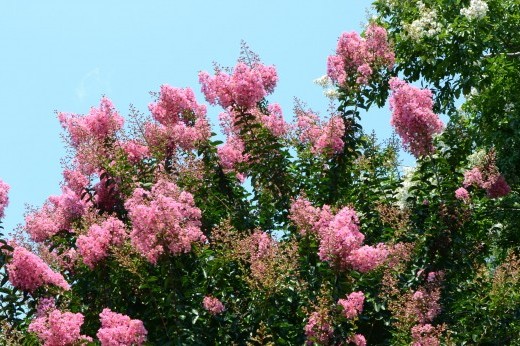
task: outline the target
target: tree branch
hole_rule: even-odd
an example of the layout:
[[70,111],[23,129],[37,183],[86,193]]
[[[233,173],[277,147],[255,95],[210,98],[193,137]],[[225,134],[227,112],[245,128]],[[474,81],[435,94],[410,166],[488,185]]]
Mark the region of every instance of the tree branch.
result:
[[509,57],[519,57],[520,55],[520,51],[518,52],[506,53],[490,54],[492,53],[484,54],[484,56],[485,58],[492,57],[496,56],[500,54],[503,54]]

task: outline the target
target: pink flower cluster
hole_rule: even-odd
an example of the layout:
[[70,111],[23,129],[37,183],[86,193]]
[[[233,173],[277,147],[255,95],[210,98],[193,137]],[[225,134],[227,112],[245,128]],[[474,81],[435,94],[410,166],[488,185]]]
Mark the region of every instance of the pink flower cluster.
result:
[[358,316],[363,310],[363,305],[365,297],[362,291],[357,292],[353,292],[345,299],[338,299],[338,303],[343,309],[343,314],[347,319],[352,319]]
[[313,345],[316,343],[326,345],[328,342],[334,331],[333,327],[330,324],[326,315],[321,312],[316,311],[312,312],[304,329],[307,340],[306,345]]
[[266,96],[274,91],[278,79],[275,66],[266,66],[257,62],[251,67],[242,62],[238,62],[231,75],[217,69],[215,76],[211,76],[206,72],[203,71],[199,73],[199,81],[202,87],[201,89],[207,100],[210,104],[220,104],[223,108],[234,107],[245,109],[253,108],[256,104]]
[[433,141],[433,135],[442,132],[444,125],[437,115],[433,111],[433,105],[432,94],[430,90],[417,88],[395,77],[390,80],[390,86],[392,93],[390,100],[390,107],[392,111],[391,124],[397,133],[401,138],[405,149],[417,158],[434,152]]
[[206,238],[200,229],[201,223],[201,210],[195,206],[193,197],[190,193],[180,190],[178,186],[165,180],[159,180],[152,188],[151,192],[140,188],[135,189],[132,196],[125,204],[132,222],[133,229],[130,234],[133,246],[152,263],[156,263],[159,256],[167,250],[174,255],[191,251],[192,242],[205,242]]
[[351,336],[347,342],[349,343],[353,343],[356,346],[365,346],[367,345],[365,337],[361,334],[355,334]]
[[38,305],[37,312],[37,316],[30,324],[28,330],[35,333],[43,344],[43,346],[70,346],[79,344],[83,344],[87,342],[92,342],[92,338],[80,334],[80,329],[84,321],[84,316],[80,313],[62,312],[56,309],[53,301],[49,299],[42,299]]
[[226,172],[232,171],[237,169],[237,165],[248,161],[250,155],[244,154],[245,146],[244,142],[237,136],[231,135],[233,136],[228,136],[227,141],[216,150],[218,154],[222,168]]
[[497,198],[502,197],[508,194],[512,190],[509,186],[502,175],[498,171],[496,167],[487,167],[487,169],[481,169],[480,167],[476,167],[464,173],[464,179],[463,186],[468,187],[474,185],[486,190],[488,197],[493,198]]
[[395,58],[394,54],[388,43],[386,30],[375,24],[371,24],[367,29],[365,33],[365,38],[360,37],[356,32],[343,33],[339,38],[336,50],[336,55],[332,55],[328,57],[327,66],[327,73],[331,80],[340,86],[348,86],[354,82],[360,85],[367,84],[374,71],[383,67],[390,69],[394,66]]
[[313,207],[309,201],[300,197],[292,203],[289,217],[297,227],[303,235],[311,232],[317,234],[320,241],[319,250],[318,254],[321,260],[326,261],[341,269],[351,268],[363,272],[368,272],[383,264],[390,252],[384,244],[379,244],[375,247],[367,245],[363,246],[364,236],[359,230],[359,219],[354,209],[347,207],[343,208],[334,216],[329,206],[325,205],[321,208]]
[[441,332],[430,324],[420,324],[415,326],[411,328],[412,340],[412,346],[440,346],[439,333]]
[[315,232],[316,227],[314,226],[319,219],[319,208],[314,207],[310,201],[304,197],[300,197],[292,201],[290,209],[289,218],[292,221],[299,231],[301,235],[305,236],[307,233],[311,233]]
[[100,313],[101,326],[96,335],[102,346],[128,346],[133,345],[140,346],[146,341],[147,331],[144,326],[142,321],[136,319],[132,319],[125,315],[113,312],[110,309],[106,308]]
[[248,241],[250,256],[251,273],[253,277],[260,278],[264,277],[267,268],[266,265],[266,261],[268,262],[271,257],[270,256],[274,254],[276,250],[277,243],[270,235],[265,232],[261,231],[256,231],[249,237]]
[[45,285],[53,285],[61,288],[65,290],[69,290],[70,286],[61,274],[55,272],[40,258],[23,247],[17,246],[14,249],[11,261],[7,266],[7,270],[10,282],[14,286],[30,293]]
[[331,219],[327,227],[323,227],[317,231],[320,237],[319,256],[321,260],[330,262],[342,268],[349,267],[348,258],[352,251],[361,247],[364,240],[364,236],[359,230],[359,220],[355,211],[349,207],[344,207]]
[[444,275],[443,271],[433,272],[428,273],[426,286],[420,288],[412,294],[410,301],[406,303],[408,312],[409,315],[413,316],[416,321],[420,324],[426,324],[432,322],[435,317],[440,313],[441,307],[439,303],[440,297],[441,285]]
[[83,258],[84,263],[92,269],[94,268],[97,263],[106,257],[110,246],[117,246],[123,243],[127,235],[124,223],[118,219],[110,217],[100,225],[92,225],[89,229],[86,235],[80,235],[76,241],[77,251]]
[[88,177],[78,170],[74,169],[65,169],[63,172],[63,176],[65,181],[65,185],[77,195],[81,198],[81,196],[85,189],[88,185],[90,181]]
[[73,220],[83,215],[86,209],[86,205],[75,192],[66,186],[63,186],[61,196],[50,196],[41,209],[27,215],[25,219],[26,224],[25,229],[34,241],[41,242],[62,230],[70,230],[71,224]]
[[203,306],[209,313],[213,315],[217,315],[225,311],[225,307],[219,299],[215,297],[211,296],[205,296],[203,300]]
[[250,156],[245,153],[245,146],[243,133],[243,129],[246,124],[242,117],[248,117],[248,123],[260,125],[267,129],[273,136],[278,137],[284,136],[287,132],[289,128],[288,124],[284,121],[281,107],[277,104],[270,104],[267,108],[267,114],[262,113],[259,109],[253,109],[249,110],[245,113],[241,110],[229,109],[219,115],[220,124],[227,138],[226,142],[217,149],[221,164],[225,172],[236,170],[240,175],[237,164],[248,162]]
[[344,122],[342,118],[338,116],[332,116],[326,124],[322,127],[320,135],[313,144],[313,153],[340,153],[343,149],[344,145],[343,138],[342,138],[345,132],[345,126]]
[[67,130],[73,146],[76,148],[84,144],[89,144],[92,139],[102,143],[108,137],[114,136],[117,131],[123,127],[124,120],[115,109],[111,101],[104,96],[101,100],[99,108],[91,108],[89,114],[84,116],[75,114],[58,113],[58,118],[63,128]]
[[67,312],[63,313],[58,310],[54,310],[45,317],[36,318],[29,326],[29,331],[36,333],[38,337],[43,343],[44,346],[60,346],[75,345],[81,341],[86,342],[92,340],[86,336],[80,334],[80,328],[83,323],[84,316],[79,313],[73,313]]
[[297,115],[296,129],[299,134],[299,138],[302,143],[309,143],[311,146],[311,151],[316,154],[331,154],[340,153],[344,148],[343,136],[345,133],[345,125],[343,119],[339,116],[332,116],[327,123],[322,124],[319,119],[318,116],[310,112],[299,111]]
[[194,93],[191,88],[177,88],[166,85],[162,85],[159,95],[158,102],[148,105],[153,117],[160,125],[150,128],[145,133],[145,137],[150,144],[158,140],[151,137],[158,136],[171,147],[179,147],[185,150],[191,150],[195,148],[198,143],[205,141],[211,136],[210,126],[206,117],[206,106],[197,104]]
[[252,259],[260,259],[266,257],[269,253],[272,247],[276,244],[274,240],[270,235],[265,232],[261,231],[255,231],[251,236],[252,243],[253,249],[251,249],[251,255]]
[[349,207],[345,207],[338,212],[329,223],[327,227],[319,228],[318,233],[320,238],[319,255],[320,259],[331,263],[341,269],[351,268],[363,272],[367,272],[374,269],[383,263],[388,255],[388,251],[385,245],[379,243],[376,247],[368,246],[361,246],[364,240],[364,236],[359,230],[359,220],[355,211]]
[[281,106],[277,103],[273,103],[268,105],[268,114],[260,114],[259,118],[261,123],[276,137],[280,137],[284,136],[287,132],[289,128],[288,124],[284,120]]
[[4,212],[9,202],[8,194],[10,189],[9,185],[4,182],[5,181],[0,180],[0,219],[4,217]]
[[126,154],[128,159],[132,163],[137,163],[145,158],[150,156],[150,152],[148,146],[141,144],[136,140],[128,140],[119,142],[121,147]]
[[412,298],[416,315],[418,319],[419,323],[424,324],[432,321],[437,316],[440,311],[440,306],[438,302],[439,298],[438,292],[436,291],[429,292],[424,289],[419,289],[413,294]]
[[455,192],[455,198],[459,200],[464,201],[465,203],[469,202],[470,198],[469,192],[463,187],[459,187]]
[[359,271],[364,273],[372,270],[385,262],[390,252],[385,244],[380,243],[375,246],[364,245],[357,249],[352,250],[348,258],[350,265],[353,268]]

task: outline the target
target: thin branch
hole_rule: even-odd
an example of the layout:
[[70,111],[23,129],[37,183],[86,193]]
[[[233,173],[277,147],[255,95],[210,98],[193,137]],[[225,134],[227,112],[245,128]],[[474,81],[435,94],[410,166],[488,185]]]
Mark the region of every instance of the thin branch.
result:
[[494,54],[490,53],[484,54],[484,57],[487,58],[496,56],[501,54],[505,55],[509,57],[519,57],[520,55],[520,51],[518,52],[506,53],[502,53]]

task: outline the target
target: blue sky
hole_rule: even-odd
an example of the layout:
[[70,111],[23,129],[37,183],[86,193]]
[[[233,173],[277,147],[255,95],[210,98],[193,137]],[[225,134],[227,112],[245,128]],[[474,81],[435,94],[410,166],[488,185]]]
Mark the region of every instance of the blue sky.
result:
[[[4,224],[7,231],[23,222],[24,204],[40,206],[49,195],[60,193],[61,167],[60,161],[66,154],[60,135],[61,131],[54,110],[84,114],[93,106],[97,106],[102,95],[108,96],[122,115],[127,115],[130,103],[144,112],[152,99],[148,92],[158,90],[161,84],[183,87],[190,86],[197,92],[199,102],[203,101],[197,79],[199,70],[211,70],[213,61],[225,66],[233,66],[239,54],[241,40],[245,40],[266,64],[276,64],[280,82],[270,100],[282,104],[286,119],[292,118],[293,97],[301,98],[313,109],[326,113],[328,101],[312,81],[326,72],[326,57],[334,51],[337,38],[344,31],[360,31],[367,17],[366,10],[370,5],[369,0],[318,1],[276,0],[250,1],[48,1],[2,1],[0,5],[0,42],[2,54],[0,68],[0,178],[11,186],[10,201]],[[390,135],[389,110],[375,110],[364,116],[363,124],[366,129],[374,129],[382,139]],[[219,109],[209,108],[209,115],[215,125]]]

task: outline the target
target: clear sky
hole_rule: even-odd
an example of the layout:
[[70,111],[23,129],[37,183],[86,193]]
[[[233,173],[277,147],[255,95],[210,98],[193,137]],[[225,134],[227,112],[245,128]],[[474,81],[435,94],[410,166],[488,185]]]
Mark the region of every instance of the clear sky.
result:
[[[39,1],[5,0],[0,3],[0,41],[2,56],[0,60],[0,178],[11,186],[10,201],[4,222],[6,232],[23,222],[24,204],[40,206],[49,195],[60,193],[61,168],[60,159],[66,155],[55,110],[84,114],[93,106],[97,106],[102,95],[108,96],[122,115],[127,115],[130,103],[144,112],[152,99],[148,92],[158,90],[161,84],[183,87],[190,86],[197,92],[199,102],[203,101],[197,79],[199,70],[211,70],[214,61],[224,66],[233,66],[239,54],[241,40],[245,40],[266,64],[276,64],[280,81],[275,92],[269,99],[282,105],[286,119],[291,119],[294,96],[306,101],[312,109],[326,113],[328,101],[312,80],[326,73],[326,59],[334,50],[338,36],[345,31],[361,31],[362,23],[366,21],[370,0],[333,0],[193,1],[158,0],[142,1],[85,1],[55,0]],[[365,129],[375,129],[380,139],[390,136],[389,113],[388,109],[372,111],[362,117]],[[219,110],[209,107],[209,115],[215,125]]]

